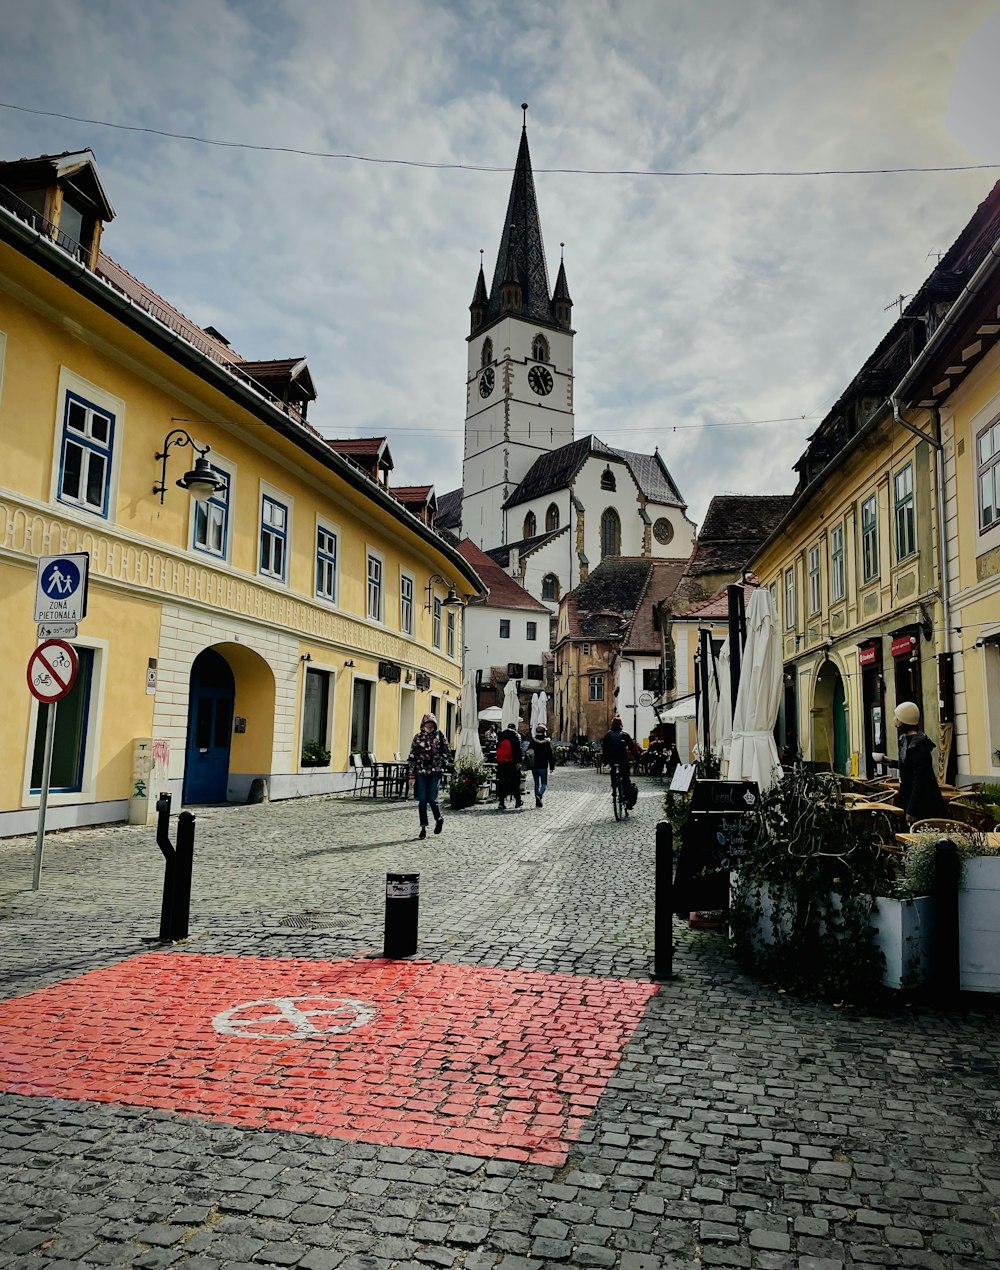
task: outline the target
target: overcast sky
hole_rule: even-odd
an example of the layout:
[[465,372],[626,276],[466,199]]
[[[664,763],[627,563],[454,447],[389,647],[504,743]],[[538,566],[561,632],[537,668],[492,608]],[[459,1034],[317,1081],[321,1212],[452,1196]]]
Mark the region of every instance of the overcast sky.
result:
[[[460,484],[468,315],[482,246],[491,277],[519,138],[522,100],[529,102],[528,129],[551,282],[563,240],[574,308],[577,434],[663,453],[697,521],[714,492],[788,492],[804,441],[891,324],[893,298],[913,292],[967,221],[1000,172],[804,177],[665,177],[545,173],[544,168],[768,170],[1000,164],[995,81],[1000,55],[1000,5],[994,0],[475,0],[455,5],[422,0],[38,0],[3,6],[0,98],[23,107],[234,142],[502,168],[501,172],[443,170],[221,148],[0,109],[0,158],[91,146],[118,216],[104,236],[104,249],[200,324],[216,326],[245,357],[307,356],[319,395],[310,418],[329,436],[389,435],[397,484],[434,482],[439,494]],[[720,428],[708,424],[790,417],[793,423]]]

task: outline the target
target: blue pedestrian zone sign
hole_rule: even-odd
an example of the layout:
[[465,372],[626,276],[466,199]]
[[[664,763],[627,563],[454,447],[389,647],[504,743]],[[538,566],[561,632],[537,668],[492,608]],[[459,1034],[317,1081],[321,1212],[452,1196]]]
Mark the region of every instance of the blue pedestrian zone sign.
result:
[[38,561],[34,621],[39,622],[78,622],[86,615],[89,565],[89,553],[75,553],[67,555],[41,557]]

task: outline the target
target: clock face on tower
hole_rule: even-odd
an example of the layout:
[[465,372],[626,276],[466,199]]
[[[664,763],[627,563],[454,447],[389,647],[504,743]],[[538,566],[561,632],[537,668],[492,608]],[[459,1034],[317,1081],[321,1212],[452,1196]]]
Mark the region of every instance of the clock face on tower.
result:
[[658,518],[653,527],[653,533],[657,541],[662,544],[666,544],[670,542],[673,536],[673,527],[667,519],[663,518]]
[[493,391],[495,380],[495,373],[492,367],[488,367],[482,371],[479,381],[479,390],[480,394],[484,399],[489,397]]
[[551,373],[543,366],[534,366],[528,373],[528,381],[531,388],[536,394],[544,396],[550,393],[553,387],[553,379]]

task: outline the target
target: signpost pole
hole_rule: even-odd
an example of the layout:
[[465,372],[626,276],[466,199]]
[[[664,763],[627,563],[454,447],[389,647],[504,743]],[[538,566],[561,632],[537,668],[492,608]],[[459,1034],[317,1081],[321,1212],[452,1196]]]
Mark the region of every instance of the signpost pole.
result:
[[34,859],[32,890],[39,890],[43,853],[46,817],[54,743],[57,702],[51,702],[48,707],[39,812]]

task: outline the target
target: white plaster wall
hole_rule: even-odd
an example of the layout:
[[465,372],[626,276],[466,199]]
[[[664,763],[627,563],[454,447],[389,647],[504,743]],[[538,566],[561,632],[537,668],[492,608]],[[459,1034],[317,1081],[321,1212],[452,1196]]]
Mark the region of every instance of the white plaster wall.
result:
[[652,555],[658,558],[687,558],[693,549],[696,530],[694,522],[690,521],[678,507],[649,501],[646,507],[646,511],[653,525],[660,519],[667,519],[673,528],[673,537],[668,544],[660,544],[653,533],[651,524],[651,545]]
[[[484,680],[488,679],[491,666],[505,666],[511,662],[524,664],[527,678],[527,664],[542,664],[544,655],[549,651],[547,612],[489,605],[469,605],[465,611],[465,673],[474,675],[477,670],[482,671]],[[510,621],[511,636],[507,640],[499,637],[501,619]],[[536,622],[537,640],[527,640],[526,625],[529,621]]]
[[525,519],[530,512],[534,513],[537,524],[536,534],[545,533],[545,516],[550,506],[554,503],[559,510],[559,526],[563,527],[568,523],[570,515],[570,494],[568,489],[562,489],[527,501],[507,509],[505,513],[506,524],[505,541],[514,542],[522,539]]
[[[275,690],[271,775],[298,773],[295,727],[299,665],[298,654],[299,636],[257,623],[209,617],[201,610],[179,605],[164,605],[162,612],[152,735],[169,740],[171,748],[170,764],[171,788],[179,802],[184,772],[191,667],[200,652],[219,643],[239,643],[251,649],[266,662],[274,676]],[[241,781],[237,778],[229,796],[246,796]]]
[[[600,537],[601,516],[607,507],[615,507],[621,522],[621,554],[625,556],[638,556],[642,554],[643,522],[638,514],[639,492],[630,468],[624,460],[592,454],[584,463],[574,482],[574,493],[585,509],[585,526],[584,549],[592,570],[601,562]],[[600,488],[600,477],[609,466],[616,479],[616,490],[612,492]]]
[[[647,707],[639,704],[639,698],[643,693],[643,670],[659,670],[661,661],[655,656],[638,656],[634,658],[619,658],[615,665],[614,687],[617,691],[615,706],[626,730],[630,732],[639,747],[657,723],[657,718],[651,706]],[[657,694],[650,694],[655,701]]]
[[559,598],[563,596],[576,585],[579,579],[579,569],[575,548],[575,530],[572,525],[569,530],[565,531],[544,545],[531,551],[523,560],[524,570],[523,576],[516,575],[524,588],[536,599],[545,604],[554,617],[558,612],[558,599],[554,601],[544,600],[542,596],[542,579],[549,574],[554,574],[559,582]]

